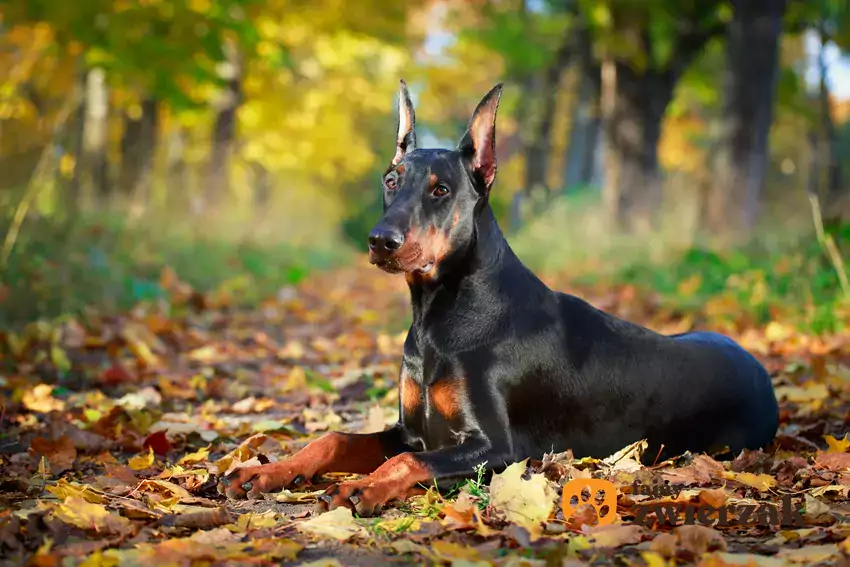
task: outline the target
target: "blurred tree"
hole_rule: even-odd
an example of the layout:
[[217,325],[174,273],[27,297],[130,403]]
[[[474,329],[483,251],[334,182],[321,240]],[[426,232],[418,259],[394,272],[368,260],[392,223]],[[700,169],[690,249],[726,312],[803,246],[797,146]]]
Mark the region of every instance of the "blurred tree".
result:
[[145,203],[149,199],[154,165],[153,162],[155,155],[158,138],[160,118],[159,100],[155,97],[145,96],[140,102],[131,105],[124,111],[123,124],[123,133],[121,141],[121,168],[117,185],[119,189],[124,191],[127,197],[133,198],[140,202]]
[[722,117],[720,145],[716,153],[714,166],[715,186],[711,193],[708,211],[709,229],[727,236],[749,232],[755,226],[768,156],[768,136],[772,120],[779,60],[779,41],[786,4],[785,0],[766,2],[758,0],[733,0],[733,15],[728,29],[727,42],[727,69],[724,80],[724,109]]
[[608,221],[612,226],[628,231],[647,232],[654,227],[661,200],[658,150],[662,121],[679,79],[710,38],[722,33],[725,28],[723,1],[693,0],[685,2],[658,0],[637,3],[626,0],[610,0],[603,2],[580,0],[580,6],[590,23],[601,66],[600,85],[602,116],[605,141],[605,177],[603,191]]

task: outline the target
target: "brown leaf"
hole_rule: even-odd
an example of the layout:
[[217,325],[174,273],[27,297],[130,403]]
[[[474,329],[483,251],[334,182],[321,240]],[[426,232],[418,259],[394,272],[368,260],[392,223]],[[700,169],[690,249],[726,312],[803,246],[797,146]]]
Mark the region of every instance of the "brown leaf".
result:
[[716,509],[721,508],[726,503],[728,496],[723,488],[719,488],[717,489],[713,489],[701,490],[698,496],[701,503],[707,504]]
[[611,524],[612,525],[598,526],[591,527],[586,525],[581,529],[587,536],[589,541],[594,547],[601,548],[612,548],[639,543],[643,538],[647,531],[643,526],[635,525]]
[[194,529],[202,529],[206,530],[233,523],[234,519],[228,510],[223,507],[218,508],[208,509],[200,511],[182,514],[171,514],[164,517],[162,521],[164,525]]
[[712,551],[726,551],[727,545],[722,533],[710,527],[698,525],[684,525],[678,527],[670,534],[662,534],[656,537],[651,544],[650,548],[669,558],[677,558],[683,561],[691,562],[705,553]]
[[49,440],[43,437],[37,437],[31,440],[30,453],[37,459],[43,456],[51,464],[51,469],[54,473],[59,474],[73,467],[77,454],[77,450],[69,437],[63,435],[59,438],[55,440]]
[[131,523],[125,518],[114,513],[109,512],[101,505],[88,502],[82,498],[71,496],[54,509],[54,516],[64,522],[85,530],[90,530],[100,534],[120,534],[127,533],[131,528]]
[[850,471],[850,453],[822,453],[817,456],[815,460],[817,464],[826,469],[835,472],[845,472]]
[[672,483],[680,483],[688,485],[709,483],[715,478],[722,476],[724,469],[723,465],[706,455],[700,454],[695,457],[692,463],[688,466],[677,469],[670,469],[663,472],[663,479]]

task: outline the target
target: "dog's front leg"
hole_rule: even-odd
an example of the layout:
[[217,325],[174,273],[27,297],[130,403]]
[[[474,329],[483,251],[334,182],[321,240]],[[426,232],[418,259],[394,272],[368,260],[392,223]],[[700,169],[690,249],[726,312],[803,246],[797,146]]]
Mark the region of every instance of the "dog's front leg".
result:
[[508,452],[494,449],[492,443],[482,436],[468,439],[456,446],[432,451],[402,453],[388,460],[367,477],[359,480],[346,482],[329,487],[320,499],[328,510],[342,506],[354,509],[361,516],[370,516],[379,511],[384,504],[396,498],[403,499],[417,492],[417,485],[450,479],[467,478],[474,475],[476,467],[487,461],[490,468],[509,461]]
[[401,426],[398,424],[384,431],[370,434],[329,433],[310,443],[290,457],[279,462],[238,469],[219,481],[218,492],[232,498],[254,498],[263,493],[276,491],[291,486],[298,486],[318,475],[328,472],[345,472],[363,474],[371,473],[389,458],[410,449],[404,442]]

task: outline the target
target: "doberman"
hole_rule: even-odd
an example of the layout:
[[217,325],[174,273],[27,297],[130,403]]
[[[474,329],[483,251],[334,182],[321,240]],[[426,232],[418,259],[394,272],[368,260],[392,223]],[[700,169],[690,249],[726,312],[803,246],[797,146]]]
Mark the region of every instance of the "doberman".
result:
[[369,474],[365,478],[331,486],[320,498],[323,508],[346,506],[367,517],[389,501],[415,492],[417,484],[444,483],[470,477],[481,463],[492,471],[523,459],[572,448],[575,455],[605,457],[640,439],[649,440],[648,461],[684,453],[764,447],[774,438],[778,425],[778,404],[766,369],[732,339],[708,331],[665,336],[607,314],[578,298],[550,290],[515,256],[498,226],[487,200],[496,175],[495,120],[501,94],[500,83],[480,101],[456,149],[417,149],[414,111],[406,85],[401,81],[396,152],[382,180],[383,215],[369,236],[370,262],[389,273],[404,273],[410,289],[413,321],[405,342],[399,382],[400,416],[396,425],[376,434],[328,433],[284,461],[238,469],[222,481],[218,489],[230,497],[247,497],[299,485],[328,471]]

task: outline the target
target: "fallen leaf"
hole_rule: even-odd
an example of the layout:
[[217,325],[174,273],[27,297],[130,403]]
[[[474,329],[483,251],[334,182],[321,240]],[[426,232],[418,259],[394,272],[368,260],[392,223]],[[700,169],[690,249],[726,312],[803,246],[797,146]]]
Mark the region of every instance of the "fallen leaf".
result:
[[239,515],[236,525],[240,531],[248,531],[254,529],[258,529],[275,527],[278,523],[277,514],[274,510],[269,510],[262,513],[250,513]]
[[141,453],[129,459],[128,465],[132,470],[137,471],[148,469],[153,465],[155,460],[153,448],[148,446],[148,451],[145,453]]
[[722,475],[724,479],[732,480],[753,488],[761,492],[767,491],[776,485],[776,479],[770,475],[764,474],[755,475],[757,474],[742,472],[737,473],[730,471],[724,471]]
[[358,535],[366,535],[366,530],[355,521],[350,509],[341,507],[328,512],[326,512],[311,519],[300,523],[296,525],[298,530],[307,533],[318,536],[331,538],[341,541],[346,541]]
[[37,458],[42,456],[50,463],[52,472],[60,474],[66,470],[72,468],[77,456],[77,451],[73,443],[69,437],[64,435],[55,440],[49,440],[43,437],[37,437],[32,439],[30,447],[30,451],[33,456]]
[[844,437],[840,440],[831,435],[825,435],[824,438],[828,446],[828,453],[842,453],[848,451],[850,448],[850,439],[848,439],[848,434],[845,433]]
[[186,513],[173,514],[163,517],[162,521],[163,525],[193,529],[202,529],[206,530],[234,523],[233,522],[233,517],[226,508],[221,507],[219,508],[205,508],[194,512]]
[[680,483],[688,485],[709,483],[716,477],[722,476],[724,472],[724,466],[709,456],[700,454],[695,457],[690,465],[676,469],[669,469],[664,471],[662,475],[663,480],[667,480],[671,483]]
[[715,529],[700,525],[683,525],[675,528],[672,533],[664,533],[657,536],[650,545],[651,549],[668,558],[675,558],[687,562],[691,562],[708,552],[715,551],[727,551],[727,545],[722,533]]
[[745,567],[782,567],[787,566],[785,562],[777,558],[761,555],[746,553],[714,552],[716,553],[707,554],[702,557],[696,567],[734,567],[738,566]]
[[165,456],[172,450],[172,446],[169,440],[167,439],[165,431],[157,431],[146,437],[143,443],[143,447],[152,449],[154,453],[161,456]]
[[596,548],[612,548],[639,543],[647,532],[644,527],[637,525],[612,524],[603,526],[593,526],[585,525],[582,529],[583,533],[587,536],[590,543]]
[[526,528],[534,539],[542,530],[541,525],[549,516],[554,506],[555,491],[550,487],[549,482],[543,474],[532,474],[529,480],[523,480],[522,476],[525,472],[527,464],[527,459],[510,465],[500,474],[494,474],[490,484],[490,504],[495,508],[503,512],[508,520]]
[[210,446],[202,448],[197,451],[188,454],[184,456],[178,461],[178,465],[184,466],[188,465],[192,465],[200,463],[206,460],[210,454]]
[[817,464],[833,472],[850,471],[850,453],[824,453],[817,455],[815,460]]
[[436,557],[445,561],[464,560],[476,560],[480,557],[478,551],[473,548],[460,545],[456,543],[443,540],[439,540],[432,543],[430,547],[433,553]]
[[828,388],[825,384],[812,382],[803,387],[795,386],[780,386],[775,388],[775,393],[779,401],[786,400],[790,402],[800,403],[822,401],[830,396]]
[[790,563],[801,563],[805,565],[810,565],[827,561],[838,555],[839,551],[837,544],[824,544],[820,545],[812,545],[795,549],[784,548],[779,550],[776,557]]
[[64,522],[85,530],[91,530],[101,534],[124,534],[130,529],[131,524],[129,520],[117,514],[111,513],[105,509],[102,505],[91,503],[81,498],[72,496],[68,498],[61,504],[57,505],[53,512],[54,516]]
[[29,410],[38,413],[49,413],[52,411],[59,411],[63,410],[65,406],[64,402],[53,397],[53,387],[47,384],[40,384],[25,392],[22,398],[23,405]]
[[80,484],[75,482],[70,482],[64,478],[60,478],[55,485],[45,487],[46,490],[56,496],[58,499],[63,501],[69,498],[81,498],[91,503],[100,504],[106,502],[106,494],[89,486]]
[[812,518],[816,518],[822,515],[830,513],[830,507],[818,499],[807,493],[805,496],[805,502],[804,506],[805,512],[805,516]]

